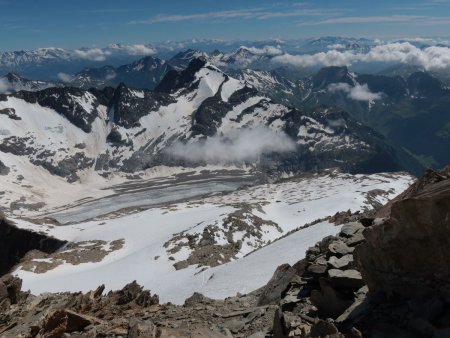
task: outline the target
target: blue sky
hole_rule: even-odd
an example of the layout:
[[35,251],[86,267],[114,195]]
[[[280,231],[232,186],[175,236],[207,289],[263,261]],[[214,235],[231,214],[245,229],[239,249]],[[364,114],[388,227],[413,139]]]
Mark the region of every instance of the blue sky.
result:
[[241,39],[292,38],[302,38],[334,35],[362,37],[395,38],[425,36],[450,36],[450,0],[427,0],[407,1],[377,0],[316,0],[304,1],[284,0],[280,1],[252,0],[166,0],[162,1],[126,0],[0,0],[0,50],[14,50],[53,46],[57,47],[74,48],[84,46],[102,46],[112,43],[147,43],[168,40],[182,40],[194,38],[217,38],[231,40]]

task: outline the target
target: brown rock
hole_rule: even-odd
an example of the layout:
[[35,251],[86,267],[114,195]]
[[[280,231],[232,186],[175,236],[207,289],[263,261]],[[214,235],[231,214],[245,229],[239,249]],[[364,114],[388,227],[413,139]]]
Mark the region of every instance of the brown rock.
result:
[[145,322],[137,319],[133,318],[129,320],[128,338],[155,338],[158,332],[157,328],[152,322],[146,321]]
[[92,321],[86,317],[69,310],[56,310],[47,316],[41,326],[41,329],[38,334],[37,338],[57,338],[61,337],[65,333],[69,333],[77,331],[82,331],[86,327],[92,323]]
[[289,284],[292,280],[296,274],[296,270],[288,264],[284,264],[278,267],[271,279],[268,283],[263,289],[261,293],[260,297],[258,301],[258,305],[260,306],[272,304],[276,304],[280,301],[282,292],[285,291]]
[[435,183],[425,184],[417,184],[409,190],[406,198],[397,200],[390,208],[390,218],[381,223],[368,228],[363,232],[367,241],[358,246],[355,255],[363,276],[370,290],[374,292],[380,291],[390,295],[395,295],[407,298],[426,296],[437,291],[440,286],[450,284],[450,179],[440,174],[430,180]]

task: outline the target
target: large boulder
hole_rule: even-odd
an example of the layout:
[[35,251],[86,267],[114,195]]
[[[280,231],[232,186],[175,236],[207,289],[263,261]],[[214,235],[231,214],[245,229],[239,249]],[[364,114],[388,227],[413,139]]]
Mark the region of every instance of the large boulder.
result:
[[356,248],[355,255],[363,277],[371,292],[381,292],[389,296],[395,296],[406,299],[422,297],[437,293],[450,283],[450,180],[449,169],[440,173],[434,173],[428,172],[424,179],[420,180],[398,199],[389,206],[389,218],[366,229],[363,234],[367,240]]

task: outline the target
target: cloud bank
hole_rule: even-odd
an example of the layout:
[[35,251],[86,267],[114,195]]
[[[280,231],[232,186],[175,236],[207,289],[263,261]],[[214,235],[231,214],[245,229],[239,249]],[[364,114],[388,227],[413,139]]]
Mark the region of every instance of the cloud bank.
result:
[[79,49],[74,51],[75,56],[79,58],[88,60],[93,61],[105,61],[107,56],[111,55],[111,52],[109,51],[98,48],[91,48],[93,49],[81,50]]
[[60,80],[65,83],[67,83],[71,82],[74,78],[72,75],[60,72],[57,76],[59,80]]
[[341,91],[347,94],[348,97],[354,100],[359,101],[372,101],[381,99],[383,94],[381,93],[374,93],[370,91],[367,84],[361,85],[357,84],[353,87],[346,83],[336,83],[328,85],[328,91],[333,93],[336,92]]
[[4,94],[9,92],[11,88],[9,82],[4,78],[0,78],[0,94]]
[[400,63],[413,65],[421,67],[427,70],[438,70],[450,68],[450,47],[432,46],[422,49],[415,46],[408,42],[402,43],[392,43],[374,46],[368,53],[362,53],[347,51],[332,50],[309,55],[297,55],[285,54],[276,56],[271,60],[276,63],[293,65],[301,67],[324,66],[348,66],[358,62],[371,62]]
[[251,47],[241,46],[241,48],[245,49],[256,55],[267,55],[272,56],[279,55],[283,54],[283,51],[280,49],[274,46],[265,46],[261,48]]
[[188,144],[177,143],[166,152],[176,158],[180,158],[193,163],[197,162],[218,163],[240,163],[257,161],[262,154],[290,152],[295,150],[295,143],[285,133],[277,133],[268,128],[257,128],[253,129],[243,129],[233,131],[226,136],[228,137],[216,135],[207,139]]
[[156,50],[152,48],[141,44],[136,44],[138,45],[128,45],[124,46],[124,49],[131,55],[152,55],[156,53]]

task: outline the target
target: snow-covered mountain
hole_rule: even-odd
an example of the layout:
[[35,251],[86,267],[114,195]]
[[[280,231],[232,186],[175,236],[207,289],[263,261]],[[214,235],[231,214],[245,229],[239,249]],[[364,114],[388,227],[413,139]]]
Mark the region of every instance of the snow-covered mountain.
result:
[[79,72],[65,84],[86,89],[93,88],[102,88],[108,86],[116,86],[123,82],[132,87],[146,89],[154,89],[160,82],[168,71],[174,68],[166,61],[151,56],[147,56],[131,63],[117,67],[109,66],[105,66],[98,68],[86,68]]
[[[446,165],[450,159],[447,149],[450,145],[449,133],[450,117],[447,107],[450,101],[450,90],[447,85],[428,72],[417,71],[405,76],[388,76],[356,73],[352,72],[346,67],[327,67],[322,69],[313,76],[303,80],[298,88],[299,94],[288,101],[301,109],[313,108],[319,105],[336,106],[350,113],[352,117],[382,134],[390,141],[397,144],[421,160],[424,165],[439,168]],[[298,97],[302,97],[300,103]]]
[[[85,90],[73,88],[51,88],[36,92],[23,92],[0,96],[1,126],[0,140],[1,160],[10,168],[18,159],[46,169],[56,175],[75,182],[84,170],[93,170],[105,176],[116,171],[133,172],[161,164],[195,165],[205,163],[254,163],[265,172],[294,172],[307,169],[337,166],[353,171],[372,171],[401,169],[396,150],[387,146],[383,140],[370,130],[351,120],[346,113],[327,109],[319,109],[307,114],[274,102],[245,83],[229,76],[214,66],[197,58],[183,72],[169,71],[155,91],[137,90],[121,85],[114,89],[110,88]],[[225,151],[228,155],[205,154],[201,151],[211,143],[219,153]],[[247,149],[246,143],[255,137],[263,146]],[[386,159],[381,167],[374,159],[383,154]],[[273,144],[266,144],[266,138],[272,138]]]
[[73,74],[81,69],[88,67],[97,67],[101,66],[105,63],[115,66],[119,66],[133,61],[140,57],[155,54],[156,50],[150,45],[134,45],[112,44],[102,48],[95,47],[89,48],[70,49],[56,48],[41,48],[33,50],[5,52],[0,53],[0,73],[5,73],[14,72],[30,78],[37,78],[44,81],[55,81],[60,73],[67,74]]
[[4,76],[0,78],[0,93],[11,93],[23,90],[28,91],[37,91],[52,87],[61,86],[61,84],[42,81],[36,80],[30,80],[13,73],[9,73]]

